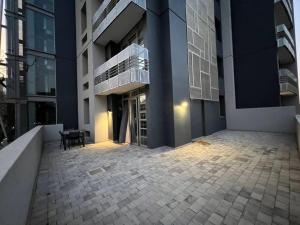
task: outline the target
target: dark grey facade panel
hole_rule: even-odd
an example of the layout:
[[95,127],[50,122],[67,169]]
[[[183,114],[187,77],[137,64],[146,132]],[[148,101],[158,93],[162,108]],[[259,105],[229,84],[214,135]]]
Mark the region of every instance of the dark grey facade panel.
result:
[[56,29],[55,34],[56,42],[55,40],[56,48],[56,74],[57,96],[57,123],[63,123],[66,128],[78,128],[77,85],[76,58],[76,49],[75,6],[75,1],[71,0],[65,0],[63,1],[55,1],[55,27]]
[[277,58],[277,45],[274,22],[274,0],[255,1],[251,0],[231,0],[233,44],[234,56],[235,79],[236,101],[236,108],[243,108],[271,107],[280,105],[280,95]]
[[[187,34],[187,27],[185,22],[181,19],[172,11],[169,12],[170,27],[170,31],[171,61],[169,62],[171,66],[172,78],[172,86],[173,106],[172,106],[174,117],[174,146],[176,147],[191,142],[191,131],[190,108],[190,96],[189,89],[188,66],[188,59]],[[184,1],[182,1],[182,6],[180,7],[184,8]]]
[[205,116],[205,135],[210,135],[213,133],[226,129],[226,121],[225,117],[221,117],[220,114],[220,108],[219,102],[205,101],[204,102],[204,111],[203,109]]
[[165,78],[162,71],[163,63],[162,47],[166,48],[163,44],[161,40],[162,32],[162,26],[161,22],[162,18],[158,15],[157,10],[160,8],[156,6],[160,1],[149,0],[147,3],[147,7],[152,7],[153,11],[148,9],[147,14],[147,30],[145,38],[145,45],[149,52],[149,61],[150,83],[148,92],[146,93],[147,97],[147,101],[148,141],[148,147],[153,148],[166,145],[166,138],[165,138],[167,131],[166,117],[164,108],[166,100],[164,92],[163,81]]
[[[150,78],[149,92],[147,94],[148,104],[147,109],[149,125],[148,130],[148,146],[152,148],[164,145],[176,147],[191,141],[191,136],[189,102],[189,90],[187,60],[187,51],[186,24],[182,13],[185,13],[185,1],[152,1],[147,1],[147,29],[146,46],[149,50]],[[186,116],[180,117],[176,111],[176,107],[184,104],[185,112]]]
[[205,135],[205,129],[204,116],[203,109],[204,109],[203,105],[204,101],[202,100],[191,100],[191,104],[190,108],[191,112],[191,122],[192,120],[191,127],[191,131],[192,139],[195,139]]
[[202,100],[192,100],[191,103],[191,119],[192,123],[191,124],[192,138],[194,139],[198,138],[202,136],[211,135],[212,133],[220,131],[226,129],[226,121],[225,117],[221,117],[220,115],[219,102],[208,101]]
[[152,0],[147,2],[147,32],[145,44],[149,52],[150,83],[147,95],[148,144],[149,147],[152,148],[164,145],[175,147],[188,143],[194,138],[197,138],[226,128],[225,122],[225,118],[220,118],[219,113],[219,103],[200,100],[191,100],[190,97],[188,70],[188,63],[187,28],[185,12],[185,1],[178,0],[174,1],[154,1]]

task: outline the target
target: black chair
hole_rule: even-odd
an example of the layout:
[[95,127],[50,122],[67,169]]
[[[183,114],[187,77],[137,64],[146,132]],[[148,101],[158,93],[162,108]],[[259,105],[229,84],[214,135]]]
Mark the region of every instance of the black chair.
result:
[[69,150],[71,146],[72,145],[76,142],[80,142],[80,132],[78,131],[70,131],[68,135],[67,136]]
[[60,137],[61,137],[60,142],[60,148],[61,150],[62,145],[64,145],[65,138],[64,140],[65,137],[62,131],[59,131]]
[[85,132],[84,131],[80,131],[79,135],[80,137],[80,144],[84,145],[82,146],[85,147]]

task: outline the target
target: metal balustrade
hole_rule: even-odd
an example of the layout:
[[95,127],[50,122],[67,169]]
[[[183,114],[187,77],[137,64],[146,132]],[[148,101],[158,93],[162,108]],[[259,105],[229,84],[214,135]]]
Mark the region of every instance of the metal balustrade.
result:
[[278,55],[278,59],[280,64],[289,64],[294,62],[295,60],[295,51],[291,44],[286,37],[282,37],[277,39]]
[[280,69],[279,72],[280,90],[280,94],[283,95],[296,95],[298,92],[298,86],[297,79],[293,73],[290,70],[286,69]]
[[274,0],[275,8],[275,14],[277,25],[284,24],[286,25],[289,30],[293,25],[294,23],[293,19],[292,6],[290,0]]
[[293,47],[295,47],[295,42],[291,34],[287,28],[285,24],[281,24],[281,25],[276,26],[277,37],[279,37],[277,38],[286,37]]
[[142,86],[149,84],[149,72],[148,51],[147,49],[136,44],[132,44],[115,56],[103,64],[95,70],[94,75],[95,93],[101,95],[124,93]]

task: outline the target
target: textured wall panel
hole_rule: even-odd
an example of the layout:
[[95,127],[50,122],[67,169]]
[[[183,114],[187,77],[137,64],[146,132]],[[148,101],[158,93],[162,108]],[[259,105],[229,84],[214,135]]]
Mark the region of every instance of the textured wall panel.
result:
[[190,88],[190,95],[191,99],[201,99],[215,101],[219,101],[218,74],[216,44],[216,38],[214,16],[214,0],[186,0],[187,29],[188,47],[188,57]]

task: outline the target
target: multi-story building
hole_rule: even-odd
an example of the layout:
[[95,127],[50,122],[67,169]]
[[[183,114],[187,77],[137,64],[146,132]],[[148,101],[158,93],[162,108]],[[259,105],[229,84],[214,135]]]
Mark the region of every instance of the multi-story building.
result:
[[63,123],[66,128],[77,128],[78,124],[77,113],[76,37],[75,30],[75,2],[71,0],[65,1],[43,0],[5,0],[0,2],[3,4],[1,38],[1,108],[3,109],[1,115],[10,140],[17,137],[33,127],[37,124],[50,124]]
[[242,129],[263,131],[290,132],[294,132],[294,119],[299,103],[298,94],[295,33],[294,20],[293,0],[241,1],[235,0],[227,1],[221,1],[223,42],[223,60],[225,82],[227,125],[228,129]]
[[78,110],[79,127],[87,131],[92,141],[98,142],[109,140],[147,146],[151,148],[165,145],[175,147],[188,143],[197,138],[226,128],[230,129],[287,132],[293,132],[293,125],[298,97],[293,10],[293,0],[240,1],[236,0],[105,0],[76,0]]

